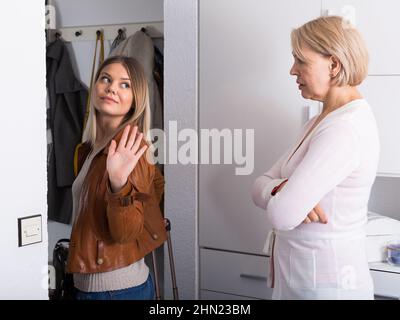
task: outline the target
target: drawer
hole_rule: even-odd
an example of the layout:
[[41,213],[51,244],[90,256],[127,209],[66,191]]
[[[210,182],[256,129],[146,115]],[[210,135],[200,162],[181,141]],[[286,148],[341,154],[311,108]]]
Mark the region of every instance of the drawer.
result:
[[251,298],[242,296],[234,295],[223,293],[205,290],[200,290],[200,299],[203,300],[254,300],[254,298]]
[[223,251],[207,249],[200,249],[200,289],[205,290],[209,290],[252,298],[267,299],[271,299],[272,295],[272,289],[267,286],[267,278],[269,270],[269,258],[265,256],[261,256],[246,254],[235,253]]
[[395,298],[400,299],[400,273],[386,272],[387,271],[370,270],[373,279],[374,285],[374,294],[381,297]]

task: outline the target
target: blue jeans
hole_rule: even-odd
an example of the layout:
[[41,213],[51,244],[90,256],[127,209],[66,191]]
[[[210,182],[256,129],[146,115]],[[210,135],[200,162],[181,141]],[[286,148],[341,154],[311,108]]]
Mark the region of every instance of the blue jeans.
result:
[[143,284],[129,288],[125,289],[111,291],[95,292],[84,292],[77,289],[76,298],[78,300],[154,300],[155,292],[154,286],[151,274],[149,273],[147,280]]

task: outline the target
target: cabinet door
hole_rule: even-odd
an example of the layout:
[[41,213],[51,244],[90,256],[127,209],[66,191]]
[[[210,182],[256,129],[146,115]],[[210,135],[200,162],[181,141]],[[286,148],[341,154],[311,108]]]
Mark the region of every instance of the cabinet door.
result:
[[[235,175],[235,168],[244,166],[235,163],[235,158],[229,165],[221,155],[222,164],[204,164],[203,157],[208,155],[201,149],[202,163],[199,170],[199,238],[200,246],[225,249],[242,252],[261,253],[268,230],[262,210],[257,208],[252,202],[250,192],[255,178],[267,171],[295,140],[307,118],[307,106],[318,106],[318,103],[303,99],[298,89],[295,77],[288,75],[293,62],[290,40],[291,30],[320,15],[321,9],[320,0],[304,0],[300,1],[286,0],[273,1],[255,0],[201,0],[199,6],[199,129],[226,129],[233,135],[233,129],[243,129],[243,150],[237,149],[248,158],[248,167],[252,167],[250,163],[254,158],[254,170],[248,175]],[[254,146],[250,143],[246,152],[245,129],[254,130]],[[208,158],[211,162],[211,153]]]
[[200,289],[241,296],[256,299],[272,299],[272,289],[268,287],[267,281],[269,273],[269,265],[270,261],[268,257],[245,254],[241,254],[216,250],[200,249],[200,277],[201,281],[200,285]]
[[371,270],[371,275],[373,279],[374,285],[374,291],[375,295],[381,298],[392,299],[400,299],[400,273],[396,273],[380,271],[376,270]]
[[205,290],[200,290],[200,300],[256,300],[258,299],[235,295],[227,294],[213,291]]
[[378,171],[378,175],[385,176],[400,176],[400,76],[369,76],[360,87],[360,91],[368,101],[375,115],[377,121],[379,132],[381,146],[381,150]]
[[370,55],[370,63],[369,74],[377,75],[390,74],[395,74],[400,75],[400,47],[398,42],[400,26],[400,19],[397,17],[400,10],[400,2],[397,0],[322,0],[322,9],[324,14],[328,10],[332,10],[335,15],[352,11],[348,6],[354,7],[356,27],[360,30],[368,46]]

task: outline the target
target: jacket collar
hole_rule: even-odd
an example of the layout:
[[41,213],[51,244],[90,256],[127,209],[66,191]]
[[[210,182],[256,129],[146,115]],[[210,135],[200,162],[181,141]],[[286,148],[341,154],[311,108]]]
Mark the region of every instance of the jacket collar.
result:
[[[122,137],[123,132],[125,128],[128,124],[126,122],[125,124],[115,130],[115,133],[112,134],[104,148],[103,147],[102,153],[107,155],[108,153],[109,147],[111,143],[112,140],[115,140],[117,144],[118,145]],[[131,126],[132,128],[132,124],[130,124]]]
[[123,131],[126,126],[125,124],[124,126],[119,129],[117,129],[117,133],[110,139],[109,140],[103,150],[102,153],[106,155],[108,154],[109,147],[111,143],[112,140],[115,140],[117,142],[117,146],[118,145],[123,133]]
[[[111,143],[112,140],[115,140],[117,144],[118,145],[122,137],[123,132],[125,128],[127,125],[131,125],[131,129],[132,127],[132,123],[125,123],[125,124],[116,129],[113,134],[112,133],[105,144],[103,142],[103,146],[99,147],[102,149],[97,153],[101,153],[107,155],[108,153],[109,147]],[[142,144],[148,142],[144,142],[144,140],[142,140]]]

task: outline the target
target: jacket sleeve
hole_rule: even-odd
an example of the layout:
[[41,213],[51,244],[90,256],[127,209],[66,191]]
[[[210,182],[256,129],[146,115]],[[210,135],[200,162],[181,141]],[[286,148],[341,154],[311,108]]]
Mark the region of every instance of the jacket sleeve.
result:
[[109,181],[107,183],[106,199],[107,201],[107,214],[109,229],[111,236],[116,242],[121,243],[132,242],[140,236],[144,229],[144,222],[145,218],[144,207],[144,202],[149,201],[150,197],[149,193],[154,177],[154,166],[148,163],[145,156],[142,156],[129,177],[125,186],[119,191],[115,193],[112,192]]
[[360,160],[360,154],[359,137],[352,124],[346,120],[339,120],[324,124],[315,134],[311,139],[309,147],[306,154],[285,185],[275,196],[271,197],[266,207],[267,219],[276,230],[290,230],[301,224],[308,214],[320,201],[325,195],[331,191],[358,167]]
[[154,167],[155,171],[154,180],[154,184],[155,192],[157,203],[160,203],[162,196],[164,192],[164,188],[165,182],[164,178],[160,170],[155,166]]

